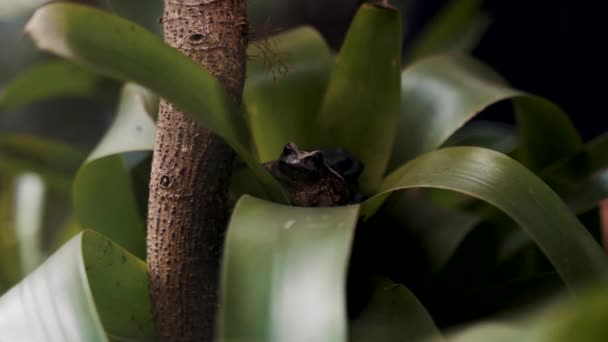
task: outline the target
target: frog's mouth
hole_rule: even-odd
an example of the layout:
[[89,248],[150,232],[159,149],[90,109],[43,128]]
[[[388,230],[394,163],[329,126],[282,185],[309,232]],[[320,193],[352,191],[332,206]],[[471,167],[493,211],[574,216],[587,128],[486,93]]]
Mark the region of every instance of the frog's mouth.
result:
[[279,160],[278,165],[282,172],[286,175],[291,175],[292,180],[302,179],[311,180],[315,179],[321,176],[321,170],[317,169],[311,169],[302,167],[302,163],[296,158],[288,158],[285,160]]

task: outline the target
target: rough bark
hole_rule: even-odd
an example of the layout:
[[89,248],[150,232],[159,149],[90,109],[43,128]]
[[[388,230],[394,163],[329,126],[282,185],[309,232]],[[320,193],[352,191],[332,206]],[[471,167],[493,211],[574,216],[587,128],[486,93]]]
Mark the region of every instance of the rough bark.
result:
[[[162,341],[210,341],[214,338],[215,319],[218,303],[218,283],[223,240],[227,218],[227,196],[233,158],[233,152],[222,140],[186,116],[166,101],[161,101],[158,120],[158,131],[152,166],[148,215],[148,228],[147,255],[153,312],[158,338]],[[222,84],[236,103],[240,102],[244,82],[248,28],[246,17],[246,0],[165,0],[165,9],[162,19],[165,41],[187,55],[210,71]]]

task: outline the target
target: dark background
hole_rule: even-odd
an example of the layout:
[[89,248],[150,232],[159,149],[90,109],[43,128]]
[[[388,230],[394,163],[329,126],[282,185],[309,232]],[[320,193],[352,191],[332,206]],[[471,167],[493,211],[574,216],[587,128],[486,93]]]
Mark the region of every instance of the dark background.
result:
[[[555,102],[569,114],[585,139],[590,139],[604,132],[608,127],[606,106],[604,101],[606,97],[607,57],[603,47],[608,41],[606,23],[600,1],[540,0],[486,0],[484,8],[493,17],[493,23],[473,54],[492,66],[517,88],[532,93],[543,96]],[[357,7],[357,2],[344,0],[328,1],[294,1],[290,11],[292,23],[307,23],[318,26],[334,48],[338,48],[349,22]],[[406,8],[404,23],[405,36],[404,45],[406,49],[412,38],[447,0],[410,0],[392,2]],[[512,122],[512,116],[503,110],[494,110],[483,115],[484,119]]]

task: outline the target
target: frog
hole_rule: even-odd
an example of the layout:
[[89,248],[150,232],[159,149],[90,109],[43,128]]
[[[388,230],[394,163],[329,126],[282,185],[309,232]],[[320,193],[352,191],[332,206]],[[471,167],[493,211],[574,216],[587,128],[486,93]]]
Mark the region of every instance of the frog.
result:
[[284,187],[293,205],[308,207],[324,207],[344,205],[358,202],[362,196],[358,192],[357,178],[362,171],[362,164],[344,149],[326,150],[316,150],[308,151],[300,149],[295,143],[289,142],[283,149],[277,161],[264,162],[264,166],[270,173]]

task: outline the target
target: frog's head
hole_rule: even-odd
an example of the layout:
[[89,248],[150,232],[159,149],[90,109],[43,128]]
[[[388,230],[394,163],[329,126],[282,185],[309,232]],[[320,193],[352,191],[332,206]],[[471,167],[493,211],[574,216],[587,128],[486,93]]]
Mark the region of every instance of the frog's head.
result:
[[302,151],[293,143],[288,143],[284,148],[278,161],[278,165],[282,171],[292,179],[311,178],[316,178],[322,176],[326,167],[323,155],[321,151]]

